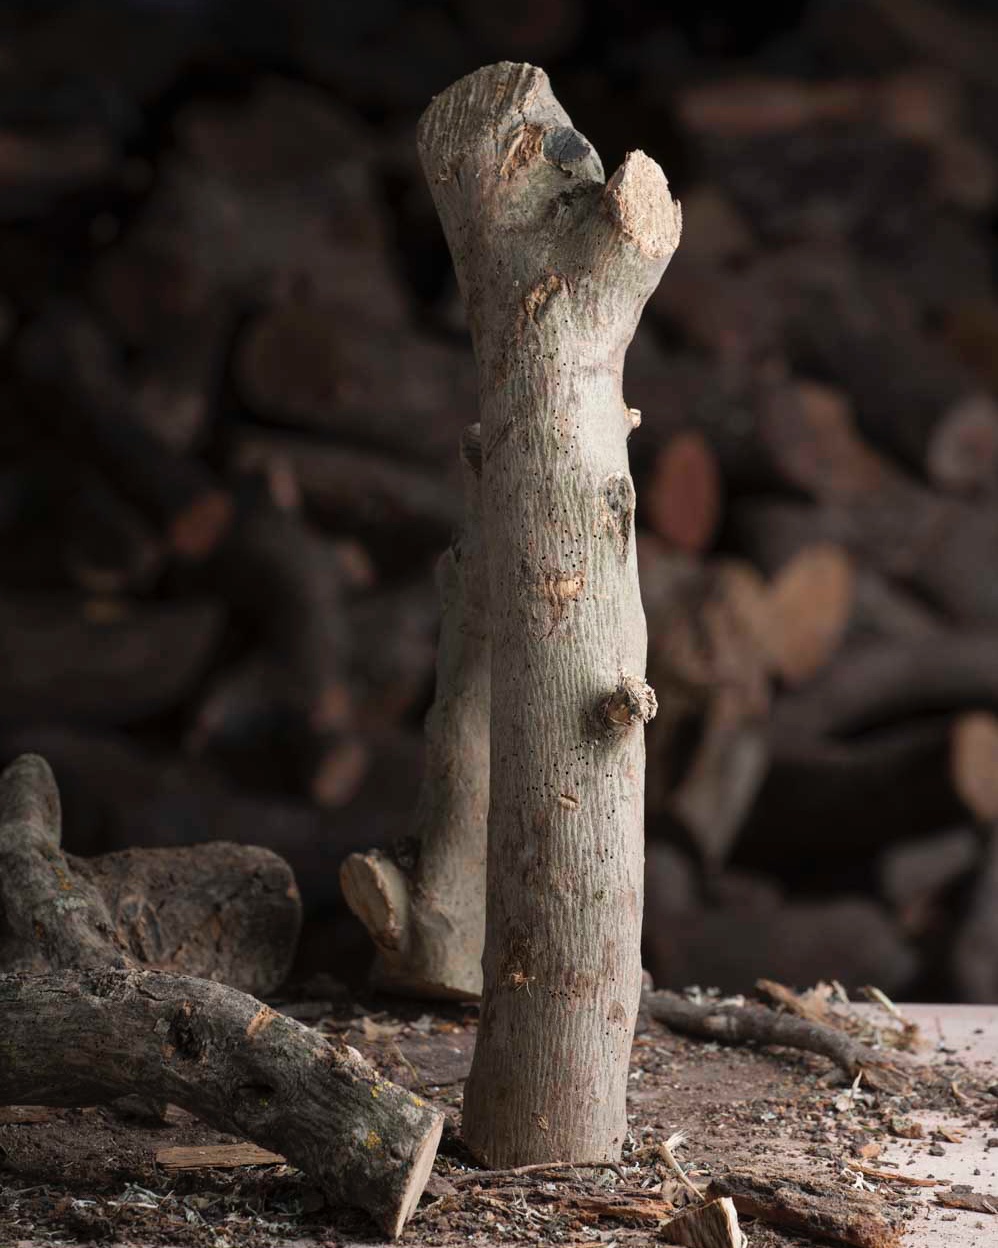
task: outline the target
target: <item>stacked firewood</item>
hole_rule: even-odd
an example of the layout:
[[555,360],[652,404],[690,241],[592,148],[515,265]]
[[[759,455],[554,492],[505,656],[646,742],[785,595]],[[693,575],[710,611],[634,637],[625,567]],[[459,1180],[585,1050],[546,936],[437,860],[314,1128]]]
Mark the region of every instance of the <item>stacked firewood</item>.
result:
[[476,416],[475,373],[442,239],[415,157],[415,118],[433,92],[485,59],[543,60],[575,122],[615,164],[633,132],[669,172],[684,209],[684,238],[627,357],[641,570],[659,715],[649,730],[647,959],[657,983],[747,987],[757,974],[806,983],[824,974],[892,990],[993,1000],[998,992],[998,719],[998,307],[992,281],[998,150],[991,65],[998,34],[980,14],[900,0],[813,4],[792,31],[664,18],[658,5],[629,4],[627,20],[575,3],[338,6],[319,2],[161,5],[95,2],[11,7],[0,28],[7,72],[0,93],[0,584],[0,764],[29,748],[51,760],[64,797],[67,848],[81,854],[222,840],[270,846],[294,866],[306,906],[305,961],[349,977],[368,946],[336,891],[343,856],[406,836],[420,774],[422,717],[431,699],[437,608],[431,570],[460,513],[459,434]]

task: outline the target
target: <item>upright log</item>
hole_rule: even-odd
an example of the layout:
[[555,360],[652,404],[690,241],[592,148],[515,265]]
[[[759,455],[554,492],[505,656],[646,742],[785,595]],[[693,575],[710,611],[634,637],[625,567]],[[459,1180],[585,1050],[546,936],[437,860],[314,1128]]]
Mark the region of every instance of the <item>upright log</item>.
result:
[[441,558],[437,570],[442,616],[438,651],[436,696],[426,721],[426,761],[415,822],[416,862],[409,872],[394,858],[377,850],[348,856],[340,871],[345,900],[369,930],[378,952],[372,978],[382,987],[416,997],[469,999],[481,995],[481,960],[485,923],[485,866],[489,787],[490,656],[487,582],[481,540],[481,448],[478,424],[467,429],[461,445],[465,480],[465,520],[458,537]]
[[598,156],[555,100],[544,72],[531,66],[500,63],[467,76],[434,100],[420,123],[420,156],[448,239],[469,317],[479,375],[483,466],[483,516],[492,610],[493,646],[487,915],[482,1014],[476,1052],[464,1102],[464,1137],[475,1155],[491,1166],[580,1158],[617,1159],[624,1139],[627,1066],[640,990],[644,749],[642,726],[655,714],[655,696],[644,680],[646,641],[633,535],[634,496],[625,443],[635,421],[622,396],[623,359],[643,307],[677,245],[681,218],[660,168],[641,152],[631,153],[606,185]]

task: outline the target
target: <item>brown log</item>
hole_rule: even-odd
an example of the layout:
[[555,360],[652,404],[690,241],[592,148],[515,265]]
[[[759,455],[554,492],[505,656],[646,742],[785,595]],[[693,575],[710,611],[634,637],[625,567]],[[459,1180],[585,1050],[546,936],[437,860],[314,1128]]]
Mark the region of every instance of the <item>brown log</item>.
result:
[[670,548],[691,553],[703,553],[711,544],[720,520],[722,500],[722,485],[717,461],[703,434],[695,429],[674,435],[656,454],[642,493],[642,510],[646,523]]
[[[416,803],[421,745],[416,737],[381,740],[359,794],[348,807],[326,810],[300,799],[255,792],[248,786],[232,784],[204,765],[171,754],[140,747],[125,738],[41,726],[0,738],[0,762],[27,751],[40,752],[50,761],[62,794],[68,849],[89,856],[130,848],[167,849],[216,839],[241,845],[266,844],[291,865],[307,909],[339,915],[344,912],[337,882],[337,865],[347,854],[374,845],[389,845]],[[336,972],[346,978],[351,970],[346,952]],[[349,933],[363,953],[354,923]]]
[[[812,546],[828,546],[836,527],[826,511],[814,505],[766,499],[750,500],[736,500],[727,524],[739,548],[769,577],[778,576],[790,561]],[[873,569],[852,563],[852,608],[845,639],[896,638],[907,641],[938,636],[944,626],[941,618],[925,604]]]
[[466,429],[461,449],[465,489],[465,522],[450,549],[441,558],[437,571],[442,620],[437,665],[436,697],[426,720],[426,760],[414,825],[416,864],[407,872],[393,859],[378,852],[352,855],[341,866],[341,884],[349,906],[366,925],[379,953],[373,971],[374,982],[391,990],[418,997],[476,999],[481,993],[481,963],[484,940],[486,839],[489,793],[490,638],[487,579],[481,530],[481,444],[478,424]]
[[881,457],[857,436],[847,405],[839,394],[811,384],[778,385],[771,392],[760,428],[773,464],[789,484],[811,494],[828,513],[827,522],[833,535],[885,573],[912,584],[957,620],[987,621],[998,616],[998,582],[983,573],[998,529],[998,510],[985,506],[975,507],[962,500],[933,496]]
[[840,547],[829,542],[805,547],[778,572],[767,589],[765,644],[779,674],[788,685],[797,686],[810,680],[828,663],[840,645],[855,610],[856,581],[853,563]]
[[734,856],[738,862],[801,882],[813,881],[819,863],[826,883],[836,876],[860,885],[872,868],[871,855],[900,842],[965,823],[976,816],[968,801],[968,792],[975,783],[993,804],[994,773],[998,762],[998,745],[989,728],[987,751],[967,741],[968,716],[904,725],[846,742],[815,738],[805,729],[788,732],[772,745],[772,764],[741,832]]
[[449,463],[449,452],[459,438],[466,412],[474,409],[477,399],[471,353],[444,342],[411,333],[379,332],[360,322],[307,302],[289,304],[267,312],[249,326],[236,348],[233,377],[243,400],[252,411],[293,427],[320,431],[353,444],[436,463]]
[[675,993],[660,991],[644,991],[642,1007],[650,1016],[676,1032],[726,1044],[752,1044],[790,1048],[827,1057],[851,1082],[861,1075],[870,1086],[897,1093],[909,1085],[904,1073],[885,1056],[860,1043],[847,1033],[831,1026],[778,1012],[766,1006],[752,1002],[736,1005],[713,1001],[695,1002]]
[[239,470],[289,470],[309,514],[339,532],[389,531],[410,534],[414,532],[423,540],[437,542],[447,537],[458,519],[458,511],[441,478],[413,464],[403,462],[377,451],[362,450],[292,435],[255,431],[239,434],[234,451],[234,463]]
[[274,991],[287,975],[296,949],[302,911],[294,876],[286,864],[269,850],[221,843],[193,848],[126,851],[85,860],[62,853],[60,799],[50,767],[36,755],[23,755],[0,776],[0,858],[3,864],[0,897],[4,936],[0,942],[0,965],[6,971],[37,972],[76,966],[142,964],[230,983],[243,990]]
[[712,1180],[707,1194],[714,1198],[730,1197],[741,1217],[750,1217],[791,1232],[860,1248],[900,1248],[901,1233],[890,1206],[879,1197],[859,1192],[851,1185],[826,1183],[804,1176],[767,1173],[759,1170],[731,1171]]
[[775,708],[772,722],[774,733],[789,740],[852,735],[922,715],[957,712],[977,708],[998,708],[998,676],[996,636],[992,630],[943,630],[931,637],[908,640],[872,640],[851,646],[805,688],[781,699]]
[[128,724],[173,710],[191,695],[217,651],[226,621],[226,612],[217,600],[140,603],[111,599],[85,599],[74,596],[7,594],[0,606],[0,630],[4,638],[0,674],[0,720],[7,722],[36,722],[61,716],[64,720],[108,726]]
[[0,1076],[0,1102],[67,1105],[100,1103],[131,1095],[180,1105],[223,1131],[232,1131],[279,1152],[312,1173],[332,1198],[360,1205],[394,1238],[412,1211],[428,1178],[444,1117],[400,1088],[380,1080],[373,1068],[348,1046],[330,1047],[308,1027],[283,1017],[251,996],[207,980],[139,969],[130,939],[139,935],[131,916],[120,912],[116,924],[97,884],[99,878],[117,902],[122,860],[87,880],[74,875],[60,848],[60,799],[50,767],[38,755],[23,755],[0,775],[0,902],[3,912],[4,956],[16,965],[29,961],[33,972],[0,974],[0,1006],[6,1056]]
[[[918,968],[918,961],[886,908],[870,898],[842,893],[834,900],[787,900],[772,878],[731,868],[710,878],[706,896],[696,886],[692,864],[665,845],[651,843],[648,848],[648,888],[643,939],[645,963],[659,984],[677,990],[691,983],[709,983],[728,993],[739,993],[761,976],[777,972],[792,983],[811,983],[836,977],[851,990],[873,981],[892,993],[905,990]],[[830,856],[820,879],[824,892],[835,891],[835,861]],[[799,873],[800,884],[814,887],[815,867],[811,858]],[[842,880],[845,890],[856,883]]]
[[363,1207],[387,1235],[395,1239],[414,1210],[430,1173],[444,1116],[407,1091],[386,1081],[350,1045],[333,1045],[305,1025],[279,1014],[251,996],[210,981],[158,972],[99,967],[37,975],[0,974],[0,1017],[6,1055],[0,1075],[0,1102],[75,1106],[104,1103],[132,1093],[176,1104],[223,1132],[232,1133],[281,1154],[312,1177],[332,1201]]
[[766,769],[764,724],[769,705],[770,658],[763,641],[767,591],[759,578],[743,565],[724,563],[702,566],[674,557],[650,559],[647,546],[643,547],[643,594],[649,615],[649,674],[661,698],[660,710],[648,731],[648,752],[659,765],[649,775],[648,803],[651,810],[669,810],[687,829],[704,860],[715,865],[725,858]]
[[268,848],[219,841],[197,846],[123,851],[88,859],[65,856],[71,879],[96,888],[104,901],[118,941],[144,966],[217,981],[256,996],[269,996],[285,981],[294,959],[301,923],[301,904],[295,877],[286,863]]

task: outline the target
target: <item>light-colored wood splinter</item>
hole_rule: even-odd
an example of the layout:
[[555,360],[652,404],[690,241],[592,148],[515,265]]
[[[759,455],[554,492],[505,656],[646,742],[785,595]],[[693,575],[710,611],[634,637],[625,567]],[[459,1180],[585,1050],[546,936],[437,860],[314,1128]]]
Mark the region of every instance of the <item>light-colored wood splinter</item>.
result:
[[725,1197],[697,1205],[693,1205],[681,1211],[661,1229],[661,1239],[666,1243],[687,1248],[747,1248],[748,1240],[740,1228],[737,1212],[732,1201]]
[[242,1143],[199,1146],[175,1146],[161,1148],[155,1152],[154,1159],[157,1165],[170,1172],[206,1168],[236,1168],[246,1166],[271,1166],[285,1164],[286,1158],[282,1155],[259,1147],[251,1143]]
[[661,169],[642,152],[633,152],[607,181],[597,154],[560,106],[542,69],[503,62],[477,70],[435,98],[419,123],[419,155],[447,237],[468,316],[478,369],[482,449],[482,506],[492,637],[490,806],[488,820],[488,887],[481,1023],[464,1105],[464,1136],[474,1155],[491,1168],[578,1157],[617,1160],[626,1131],[625,1098],[628,1062],[640,991],[645,724],[656,711],[655,696],[644,681],[647,635],[639,592],[634,535],[635,494],[626,451],[635,420],[622,395],[623,360],[644,306],[678,244],[682,218]]

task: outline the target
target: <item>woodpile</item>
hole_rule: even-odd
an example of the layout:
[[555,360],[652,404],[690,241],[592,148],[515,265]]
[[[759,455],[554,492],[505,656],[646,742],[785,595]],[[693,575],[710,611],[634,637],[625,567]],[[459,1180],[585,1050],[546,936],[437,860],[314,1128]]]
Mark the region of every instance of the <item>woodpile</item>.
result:
[[663,987],[696,980],[745,989],[757,973],[993,1001],[998,990],[998,546],[998,308],[992,273],[998,166],[992,24],[979,8],[850,0],[848,22],[817,4],[794,30],[748,31],[735,16],[708,36],[697,19],[638,2],[622,36],[608,8],[561,0],[498,11],[476,0],[414,9],[379,31],[356,7],[297,0],[234,17],[222,6],[83,2],[0,22],[7,74],[0,104],[0,764],[29,749],[50,758],[66,800],[69,852],[154,851],[216,839],[272,848],[289,861],[303,886],[306,948],[323,970],[354,977],[370,947],[338,893],[341,858],[373,851],[411,871],[423,717],[432,704],[438,611],[432,569],[462,519],[461,431],[479,415],[475,371],[442,237],[416,160],[415,119],[433,93],[488,58],[542,59],[578,127],[614,161],[635,140],[668,169],[684,212],[683,242],[626,358],[640,569],[658,714],[648,733],[646,960]]

